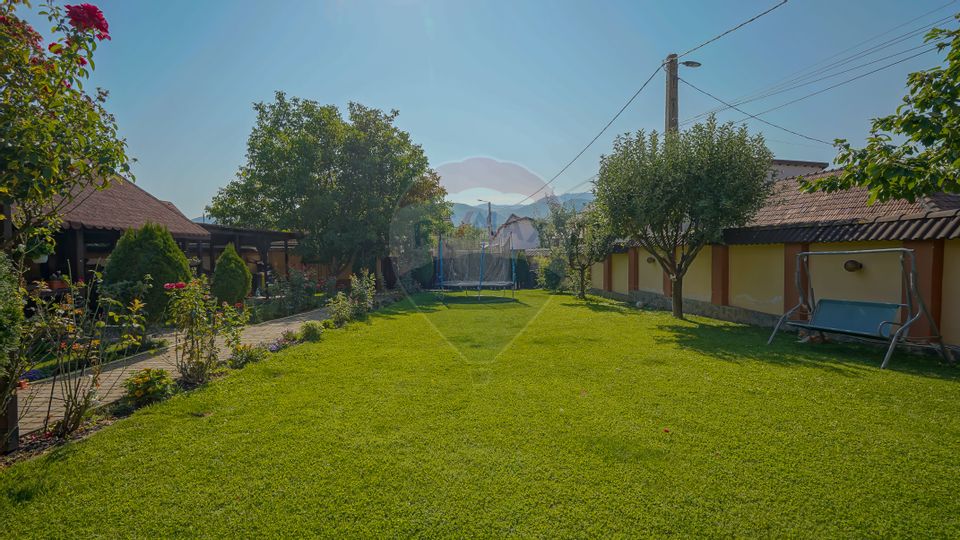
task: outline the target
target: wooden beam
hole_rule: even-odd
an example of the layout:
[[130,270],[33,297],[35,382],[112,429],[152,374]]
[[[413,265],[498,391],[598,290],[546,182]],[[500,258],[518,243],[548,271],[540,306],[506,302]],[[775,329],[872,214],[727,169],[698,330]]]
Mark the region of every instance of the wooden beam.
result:
[[711,245],[711,303],[718,305],[725,306],[729,305],[729,247],[725,245]]
[[289,261],[288,244],[288,240],[284,238],[283,242],[284,266],[284,270],[285,274],[289,279]]
[[628,251],[628,291],[638,290],[639,286],[639,249],[635,247],[631,247]]
[[[784,245],[784,268],[783,299],[784,312],[796,306],[799,301],[799,291],[797,290],[796,283],[797,254],[805,251],[809,251],[809,243],[789,243]],[[809,275],[803,274],[800,286],[805,290],[809,287]],[[806,319],[808,314],[804,312],[800,313],[802,319]]]
[[79,279],[85,279],[85,259],[86,257],[84,231],[82,228],[73,229],[73,246],[74,252],[73,263],[71,269],[71,279],[75,281]]
[[[938,327],[941,323],[944,253],[944,240],[903,241],[903,247],[914,250],[916,260],[917,272],[916,277],[918,290],[931,317]],[[924,337],[933,335],[933,330],[926,318],[921,317],[909,329],[910,335],[917,337]]]

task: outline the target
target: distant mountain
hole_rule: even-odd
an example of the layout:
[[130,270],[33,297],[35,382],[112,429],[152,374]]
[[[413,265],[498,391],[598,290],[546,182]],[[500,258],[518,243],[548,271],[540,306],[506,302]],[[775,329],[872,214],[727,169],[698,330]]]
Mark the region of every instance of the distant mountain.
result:
[[[534,202],[523,205],[492,205],[491,209],[493,228],[495,229],[512,214],[522,217],[530,217],[539,219],[546,218],[549,214],[549,197],[545,197]],[[468,223],[481,228],[486,226],[487,214],[487,207],[484,203],[473,206],[461,203],[454,203],[452,219],[454,224]],[[581,193],[566,193],[554,197],[565,206],[579,210],[593,201],[593,194],[589,192]]]

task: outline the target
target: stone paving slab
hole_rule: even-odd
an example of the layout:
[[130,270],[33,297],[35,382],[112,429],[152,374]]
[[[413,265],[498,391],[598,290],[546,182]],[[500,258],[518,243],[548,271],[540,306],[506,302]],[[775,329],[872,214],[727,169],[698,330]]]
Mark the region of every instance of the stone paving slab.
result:
[[[55,379],[47,379],[31,384],[27,390],[18,392],[18,402],[20,417],[20,435],[41,429],[49,413],[52,422],[61,417],[63,409],[63,396],[68,385],[77,385],[77,375]],[[137,371],[147,368],[157,368],[166,370],[177,379],[175,354],[171,346],[161,349],[142,353],[110,364],[103,368],[100,376],[99,405],[105,405],[118,401],[124,394],[124,381]],[[321,320],[327,317],[325,309],[318,309],[249,326],[244,329],[241,342],[252,345],[264,344],[274,341],[286,330],[296,330],[306,321]],[[228,353],[221,341],[221,355],[225,358]],[[167,337],[172,344],[173,338]]]

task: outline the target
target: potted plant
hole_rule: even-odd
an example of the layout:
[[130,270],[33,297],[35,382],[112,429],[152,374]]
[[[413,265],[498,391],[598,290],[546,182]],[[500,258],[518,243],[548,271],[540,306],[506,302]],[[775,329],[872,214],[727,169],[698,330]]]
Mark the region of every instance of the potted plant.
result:
[[58,271],[51,275],[49,280],[47,282],[48,287],[52,290],[58,290],[62,289],[67,288],[67,284],[63,277],[61,272]]
[[47,263],[49,255],[54,253],[54,244],[49,238],[32,238],[27,244],[25,252],[31,258],[34,263],[40,264]]

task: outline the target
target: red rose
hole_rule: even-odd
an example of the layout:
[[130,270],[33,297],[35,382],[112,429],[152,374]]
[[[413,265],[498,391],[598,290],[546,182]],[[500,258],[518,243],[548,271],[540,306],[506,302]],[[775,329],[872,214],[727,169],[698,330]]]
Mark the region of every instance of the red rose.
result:
[[177,289],[183,289],[187,286],[186,285],[185,283],[181,281],[174,284],[174,287]]
[[66,10],[72,26],[80,30],[97,30],[97,40],[110,39],[108,34],[109,30],[108,24],[101,10],[97,7],[91,4],[82,4],[78,5],[66,5]]
[[166,290],[170,290],[175,288],[175,284],[173,283],[165,283],[162,287]]

